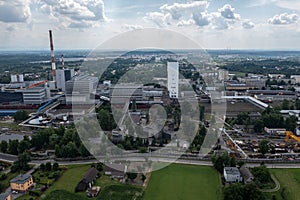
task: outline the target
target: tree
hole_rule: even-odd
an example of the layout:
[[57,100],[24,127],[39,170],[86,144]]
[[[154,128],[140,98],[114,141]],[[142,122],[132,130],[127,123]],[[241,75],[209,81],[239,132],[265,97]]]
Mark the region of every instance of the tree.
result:
[[8,148],[8,152],[9,154],[18,155],[18,151],[19,141],[17,140],[9,140]]
[[289,105],[289,101],[286,99],[284,99],[281,106],[283,110],[289,110],[290,106]]
[[99,172],[103,171],[103,167],[104,168],[102,163],[98,163],[97,162],[96,167]]
[[243,188],[241,184],[237,183],[233,184],[232,184],[224,189],[224,200],[243,200]]
[[273,112],[266,114],[263,113],[263,117],[262,115],[261,119],[264,123],[265,126],[269,128],[284,128],[285,125],[284,120],[281,114],[279,113],[277,113],[273,111]]
[[285,123],[285,128],[290,131],[294,131],[296,129],[297,125],[297,117],[293,116],[289,116],[291,117],[286,118]]
[[27,119],[28,117],[28,113],[26,111],[22,110],[18,111],[13,115],[15,116],[13,116],[15,121],[22,121]]
[[1,141],[0,147],[0,151],[3,153],[7,153],[8,148],[8,144],[7,141],[3,140],[4,141]]
[[113,117],[109,112],[109,111],[102,109],[101,109],[98,114],[98,118],[100,123],[101,128],[105,131],[109,131],[113,130],[116,126],[116,124]]
[[251,184],[247,184],[243,186],[243,199],[252,200],[263,200],[265,199],[262,192],[259,189],[254,183],[249,183]]
[[200,121],[203,121],[204,120],[205,108],[204,106],[200,106],[200,117],[199,115]]
[[242,125],[246,123],[246,121],[248,121],[250,119],[249,114],[245,112],[242,112],[237,115],[236,123],[240,125]]
[[268,185],[273,182],[269,171],[263,164],[262,166],[256,167],[255,166],[252,170],[252,173],[254,177],[254,181],[258,187],[259,186],[261,188],[265,186],[263,185]]
[[42,163],[40,165],[40,169],[43,173],[44,172],[46,168],[45,169],[45,165],[46,164]]
[[269,152],[269,144],[268,146],[269,141],[265,140],[262,140],[259,144],[259,152],[263,155],[264,155]]
[[13,166],[12,166],[11,170],[13,173],[19,170],[22,170],[27,171],[29,168],[28,162],[30,162],[31,161],[30,154],[26,152],[18,155],[18,160],[14,162]]
[[133,180],[137,177],[137,173],[128,172],[127,175],[128,178],[132,180]]
[[296,109],[299,110],[300,110],[300,100],[298,99],[296,99],[295,106]]
[[254,126],[254,131],[257,133],[261,133],[264,129],[265,126],[263,121],[260,119],[259,119],[255,121]]
[[59,169],[59,165],[56,161],[53,165],[53,170],[56,171]]
[[79,148],[79,152],[82,157],[87,157],[91,155],[90,153],[82,143]]
[[142,173],[141,180],[144,182],[146,180],[146,176],[143,174]]
[[230,163],[230,167],[236,167],[237,163],[236,162],[235,156],[233,156],[232,158],[231,156]]
[[21,140],[23,141],[19,142],[18,147],[18,153],[22,153],[27,150],[29,150],[31,145],[30,142],[26,140]]
[[47,171],[51,171],[52,170],[52,166],[51,162],[47,162],[45,166],[45,170]]
[[230,166],[231,162],[231,160],[230,156],[226,153],[225,153],[221,156],[215,157],[217,156],[212,157],[212,161],[215,169],[219,171],[221,173],[223,173],[223,168],[227,166]]

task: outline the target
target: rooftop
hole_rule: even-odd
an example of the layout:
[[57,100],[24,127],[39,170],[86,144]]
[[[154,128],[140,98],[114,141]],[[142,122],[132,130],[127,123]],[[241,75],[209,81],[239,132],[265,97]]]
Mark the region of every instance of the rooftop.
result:
[[236,175],[240,175],[240,172],[238,168],[236,167],[224,167],[224,171],[226,171],[226,174]]
[[0,200],[6,200],[6,198],[11,194],[7,193],[3,193],[1,194],[0,195]]
[[23,184],[27,182],[28,180],[32,178],[33,177],[29,174],[19,174],[18,176],[12,179],[11,179],[10,183]]
[[88,170],[83,178],[83,180],[86,180],[88,182],[92,182],[98,175],[99,171],[93,167]]

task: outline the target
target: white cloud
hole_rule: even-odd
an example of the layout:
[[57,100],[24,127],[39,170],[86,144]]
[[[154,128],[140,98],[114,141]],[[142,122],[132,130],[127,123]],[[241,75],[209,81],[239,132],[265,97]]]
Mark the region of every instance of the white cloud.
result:
[[283,14],[279,14],[274,16],[268,20],[268,23],[276,25],[284,25],[296,23],[299,19],[299,15],[295,14],[281,13]]
[[154,22],[157,26],[162,27],[169,25],[170,25],[171,17],[171,15],[170,14],[166,14],[159,12],[149,12],[151,13],[147,13],[145,18],[143,19],[147,19],[146,20]]
[[224,18],[229,19],[240,19],[240,15],[235,13],[234,14],[235,8],[232,8],[230,4],[225,4],[222,8],[218,9],[218,10]]
[[220,29],[220,30],[224,29],[228,29],[229,27],[229,21],[221,15],[222,14],[218,12],[214,12],[210,14],[210,23],[212,28],[215,29]]
[[181,27],[184,26],[190,26],[196,23],[195,22],[195,21],[191,19],[187,20],[182,20],[177,23],[177,26]]
[[122,24],[122,28],[128,31],[134,30],[143,29],[143,26],[139,25],[128,24],[124,24],[123,26]]
[[41,7],[41,12],[47,13],[54,18],[58,19],[62,24],[67,24],[67,27],[72,28],[82,28],[80,29],[92,27],[102,21],[106,21],[108,20],[105,15],[104,8],[104,4],[103,0],[41,0],[43,5]]
[[255,27],[255,25],[252,21],[248,20],[245,20],[242,24],[243,28],[246,29],[251,29]]
[[208,12],[208,8],[209,4],[208,1],[196,1],[189,3],[175,3],[171,5],[166,4],[160,7],[160,12],[151,12],[146,14],[146,19],[151,21],[160,27],[171,25],[175,25],[180,27],[187,26],[208,27],[212,29],[227,29],[231,28],[236,21],[240,19],[240,15],[234,12],[235,10],[231,5],[227,4],[222,7],[215,12]]
[[193,20],[194,20],[196,25],[201,26],[205,26],[209,24],[209,14],[206,12],[203,12],[199,13],[193,13]]
[[185,3],[175,3],[171,5],[166,4],[160,7],[161,12],[171,14],[172,18],[175,20],[179,20],[182,16],[186,15],[190,15],[192,13],[198,13],[203,12],[207,9],[208,5],[208,2],[206,1],[193,1],[195,2]]
[[277,6],[288,9],[293,10],[300,10],[300,4],[299,0],[279,0],[281,1],[277,1],[276,4]]
[[9,1],[0,0],[0,21],[8,23],[13,23],[24,22],[22,23],[30,22],[32,14],[31,15],[30,5],[30,1],[25,0],[21,0]]

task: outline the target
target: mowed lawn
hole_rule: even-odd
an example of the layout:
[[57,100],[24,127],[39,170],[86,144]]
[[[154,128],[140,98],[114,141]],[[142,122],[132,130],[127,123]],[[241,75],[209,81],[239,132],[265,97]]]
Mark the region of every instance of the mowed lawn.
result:
[[222,199],[222,192],[221,185],[217,171],[211,167],[201,166],[186,165],[176,164],[172,164],[167,167],[160,170],[152,173],[149,184],[146,190],[144,198],[146,200],[195,200],[215,200]]
[[271,173],[273,173],[277,179],[280,183],[281,188],[279,192],[283,198],[281,199],[295,200],[299,200],[300,198],[300,169],[270,169]]
[[75,188],[79,182],[84,176],[90,167],[90,165],[73,165],[71,166],[67,166],[68,169],[64,172],[63,173],[61,177],[56,181],[54,183],[45,193],[46,195],[55,190],[60,190],[62,189],[72,193],[74,193],[75,189]]

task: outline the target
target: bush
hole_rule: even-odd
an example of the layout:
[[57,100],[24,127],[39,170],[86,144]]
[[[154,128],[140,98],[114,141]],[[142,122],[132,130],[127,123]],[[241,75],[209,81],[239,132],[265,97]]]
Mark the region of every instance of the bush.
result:
[[5,180],[7,177],[8,176],[4,173],[2,174],[0,174],[0,180]]
[[38,191],[30,190],[29,193],[30,196],[34,196],[38,197],[42,194]]

